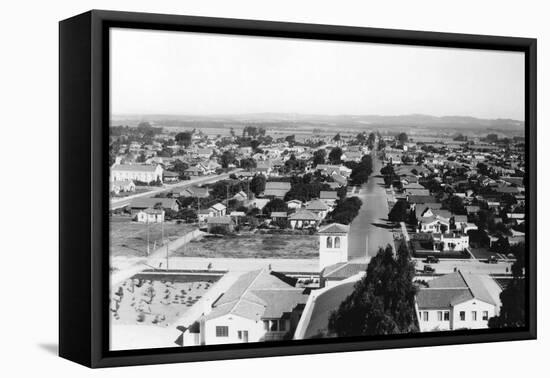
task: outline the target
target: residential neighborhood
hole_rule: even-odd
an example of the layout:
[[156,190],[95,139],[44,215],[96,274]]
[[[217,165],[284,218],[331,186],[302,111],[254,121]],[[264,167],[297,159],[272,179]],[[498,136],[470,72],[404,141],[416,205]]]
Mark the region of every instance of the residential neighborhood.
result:
[[[523,285],[526,234],[525,139],[517,133],[452,132],[435,129],[349,131],[334,133],[330,129],[282,134],[268,124],[235,124],[227,128],[169,127],[142,120],[133,126],[110,126],[110,205],[112,349],[207,345],[394,333],[435,332],[508,326],[500,316],[503,290],[517,291]],[[392,321],[366,316],[363,329],[349,329],[353,315],[350,305],[369,297],[363,291],[383,285],[376,295],[393,297],[402,307],[381,309]],[[404,289],[393,293],[391,287],[398,282]]]

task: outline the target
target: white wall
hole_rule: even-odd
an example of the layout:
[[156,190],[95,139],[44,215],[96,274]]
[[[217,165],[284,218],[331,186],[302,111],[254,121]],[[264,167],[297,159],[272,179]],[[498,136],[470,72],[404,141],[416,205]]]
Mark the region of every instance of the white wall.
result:
[[[40,190],[41,210],[56,217],[58,213],[57,150],[58,96],[58,21],[93,8],[318,23],[436,31],[539,37],[538,136],[541,141],[550,140],[548,112],[550,29],[548,22],[548,2],[537,0],[464,0],[459,3],[436,0],[402,0],[384,1],[362,0],[339,2],[324,0],[269,0],[260,2],[252,0],[166,0],[159,2],[144,0],[60,0],[53,2],[27,0],[4,2],[0,37],[3,49],[0,77],[2,84],[3,162],[18,162],[4,165],[9,184],[0,187],[3,198],[32,198]],[[58,247],[57,220],[41,223],[39,227],[21,227],[29,222],[28,211],[21,211],[21,201],[6,201],[4,211],[12,215],[3,224],[3,263],[5,267],[3,279],[18,290],[4,290],[3,303],[9,303],[10,313],[2,312],[2,345],[5,357],[1,369],[4,376],[31,376],[54,370],[58,377],[142,377],[180,375],[188,376],[257,377],[259,370],[266,377],[305,375],[320,377],[342,376],[342,365],[352,371],[368,367],[369,375],[408,375],[429,352],[430,370],[448,377],[462,377],[473,372],[480,376],[516,377],[543,371],[548,364],[547,351],[550,347],[550,329],[541,314],[550,314],[550,307],[546,288],[550,287],[550,276],[539,274],[539,341],[449,346],[429,349],[421,348],[213,362],[205,363],[162,365],[117,369],[89,370],[55,356],[57,339]],[[550,155],[546,155],[541,142],[539,146],[538,179],[540,193],[550,186]],[[550,213],[550,201],[539,201],[539,230],[545,230],[550,224],[545,214]],[[547,253],[539,253],[539,271],[549,267]],[[28,248],[26,242],[32,234],[32,240],[40,241],[40,249]],[[513,347],[513,361],[504,359]],[[29,296],[40,286],[40,295]],[[25,268],[25,280],[17,268]],[[457,364],[457,358],[468,363]],[[29,169],[34,177],[29,181]]]
[[[319,254],[319,258],[320,270],[328,266],[341,262],[346,262],[348,259],[348,240],[347,236],[343,235],[320,235]],[[335,249],[335,238],[338,237],[340,241],[340,247]],[[331,248],[327,248],[327,238],[331,238],[332,246]]]
[[[263,321],[255,321],[231,314],[229,314],[215,319],[209,320],[205,322],[205,339],[206,345],[211,345],[233,343],[242,343],[243,341],[238,339],[238,330],[243,331],[244,330],[248,331],[248,342],[255,342],[260,340],[260,339],[265,333]],[[216,326],[228,326],[228,337],[216,337]]]
[[[472,329],[487,328],[487,321],[482,320],[482,311],[488,311],[489,320],[495,313],[495,306],[475,299],[469,301],[456,305],[453,309],[452,317],[453,329],[467,328]],[[476,311],[477,315],[477,320],[473,321],[471,311]],[[460,320],[460,312],[465,311],[465,321]]]

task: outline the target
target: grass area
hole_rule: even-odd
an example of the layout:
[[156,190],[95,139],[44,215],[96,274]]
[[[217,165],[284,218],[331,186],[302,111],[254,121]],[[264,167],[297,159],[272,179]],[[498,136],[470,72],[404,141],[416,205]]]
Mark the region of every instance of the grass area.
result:
[[253,235],[235,235],[220,237],[204,237],[191,242],[173,253],[176,256],[219,258],[260,258],[311,259],[318,258],[318,236],[314,235],[263,234],[255,234]]
[[[110,217],[110,256],[142,257],[146,256],[147,246],[147,228],[146,224],[131,221],[130,217]],[[196,226],[185,224],[178,224],[174,222],[166,222],[164,225],[164,235],[165,241],[172,241],[184,235],[194,229]],[[162,245],[162,228],[161,224],[149,224],[149,247],[151,252]]]

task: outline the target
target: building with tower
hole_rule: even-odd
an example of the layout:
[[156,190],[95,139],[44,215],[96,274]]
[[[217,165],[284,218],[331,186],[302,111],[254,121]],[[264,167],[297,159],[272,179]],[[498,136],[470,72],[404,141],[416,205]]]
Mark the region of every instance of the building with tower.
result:
[[325,267],[348,261],[348,240],[349,226],[337,223],[333,223],[321,228],[318,232],[320,238],[319,253],[319,270],[322,271]]

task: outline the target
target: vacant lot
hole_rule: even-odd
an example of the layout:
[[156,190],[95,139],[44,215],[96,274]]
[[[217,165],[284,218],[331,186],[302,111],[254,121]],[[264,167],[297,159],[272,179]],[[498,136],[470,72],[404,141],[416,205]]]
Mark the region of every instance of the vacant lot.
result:
[[310,235],[262,234],[264,235],[246,235],[215,237],[204,237],[191,242],[173,253],[175,255],[194,257],[221,258],[281,258],[290,259],[295,258],[299,259],[318,258],[318,236]]
[[[162,228],[161,224],[146,224],[131,221],[129,217],[124,217],[111,217],[110,222],[110,256],[146,257],[147,247],[147,234],[149,230],[149,248],[151,253],[162,245]],[[193,225],[182,224],[178,224],[174,222],[166,222],[164,225],[164,237],[165,241],[172,241],[184,235],[195,228]]]

